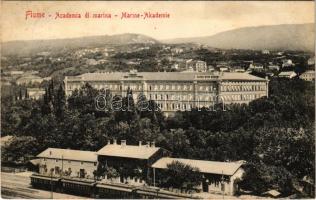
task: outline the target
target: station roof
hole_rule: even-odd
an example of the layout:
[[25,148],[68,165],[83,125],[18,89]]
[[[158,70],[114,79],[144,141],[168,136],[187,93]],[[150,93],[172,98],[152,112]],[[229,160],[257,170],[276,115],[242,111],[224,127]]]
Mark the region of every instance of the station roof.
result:
[[241,162],[222,162],[214,161],[198,160],[186,159],[176,158],[164,157],[156,161],[152,166],[152,168],[165,169],[167,169],[167,165],[172,163],[173,161],[177,161],[183,163],[192,167],[195,167],[199,169],[199,171],[203,173],[225,175],[231,176],[235,174],[237,170],[241,167],[243,163]]
[[62,159],[67,160],[83,161],[92,162],[97,162],[97,156],[96,152],[92,151],[73,150],[69,149],[51,148],[49,148],[37,155],[37,157],[42,158]]
[[97,155],[107,156],[116,157],[132,158],[139,159],[148,159],[160,149],[159,147],[154,147],[143,145],[139,146],[133,145],[126,145],[112,144],[108,144],[97,152]]

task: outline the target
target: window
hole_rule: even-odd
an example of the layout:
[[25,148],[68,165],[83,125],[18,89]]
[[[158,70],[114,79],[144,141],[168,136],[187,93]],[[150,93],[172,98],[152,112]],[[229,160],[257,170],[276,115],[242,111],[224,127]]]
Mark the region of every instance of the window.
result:
[[46,161],[46,158],[45,158],[42,160]]
[[223,183],[221,183],[221,191],[225,191],[225,184]]
[[69,161],[68,159],[68,163],[71,163],[70,159]]
[[97,166],[97,162],[94,162],[94,166]]
[[58,162],[58,159],[56,159],[55,162]]
[[83,165],[83,162],[81,162],[81,165]]

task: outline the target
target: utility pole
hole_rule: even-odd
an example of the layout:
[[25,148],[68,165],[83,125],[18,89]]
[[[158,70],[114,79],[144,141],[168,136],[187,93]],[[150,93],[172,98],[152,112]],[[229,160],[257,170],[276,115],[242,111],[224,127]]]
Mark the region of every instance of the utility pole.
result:
[[155,178],[155,168],[153,168],[153,177],[154,175],[153,179],[153,183],[154,187],[156,186],[155,181],[156,183]]
[[224,182],[223,169],[222,171],[222,175],[221,179],[222,187],[222,196],[224,200],[224,193],[225,189]]
[[51,199],[53,199],[53,173],[54,169],[53,168],[49,171],[51,171]]
[[63,176],[63,171],[64,173],[63,168],[63,154],[62,157],[62,165],[61,172],[61,176]]

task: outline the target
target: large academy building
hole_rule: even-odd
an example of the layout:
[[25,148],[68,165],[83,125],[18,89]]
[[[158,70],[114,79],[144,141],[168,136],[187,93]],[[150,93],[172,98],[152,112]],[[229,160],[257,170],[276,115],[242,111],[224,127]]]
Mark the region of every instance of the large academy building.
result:
[[109,89],[113,95],[119,95],[126,96],[128,89],[131,89],[135,100],[141,94],[145,95],[147,99],[154,100],[163,111],[168,113],[180,110],[189,110],[194,107],[209,107],[217,103],[223,102],[227,104],[235,103],[239,104],[244,103],[248,103],[253,100],[264,96],[268,96],[268,79],[261,78],[245,73],[221,72],[143,72],[132,71],[128,72],[87,73],[77,76],[66,76],[64,80],[66,95],[70,95],[74,90],[79,88],[86,83],[88,83],[97,89]]

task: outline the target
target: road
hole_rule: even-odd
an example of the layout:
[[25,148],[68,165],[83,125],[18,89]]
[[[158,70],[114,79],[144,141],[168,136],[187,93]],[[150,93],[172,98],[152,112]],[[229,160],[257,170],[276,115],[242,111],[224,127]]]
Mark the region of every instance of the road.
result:
[[[24,198],[29,199],[33,198],[38,199],[46,199],[51,198],[51,192],[49,191],[41,190],[32,188],[30,184],[30,180],[29,175],[30,177],[31,173],[7,173],[1,172],[1,197],[5,199],[9,199]],[[65,194],[53,192],[53,198],[56,199],[88,199],[85,197],[83,197]]]

